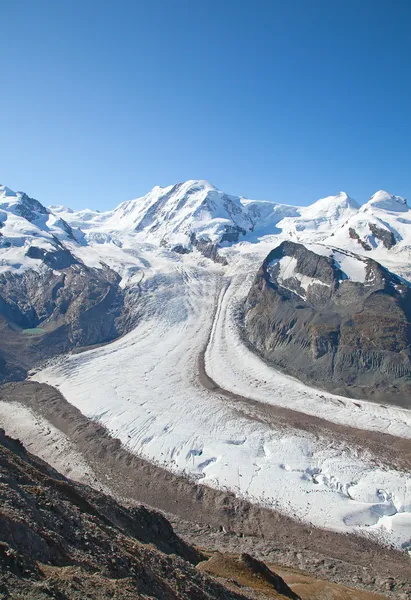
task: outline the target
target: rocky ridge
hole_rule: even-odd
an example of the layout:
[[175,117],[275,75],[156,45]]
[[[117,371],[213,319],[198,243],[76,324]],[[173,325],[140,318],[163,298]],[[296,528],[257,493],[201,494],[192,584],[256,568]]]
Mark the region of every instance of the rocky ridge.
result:
[[365,259],[340,250],[318,245],[306,246],[292,242],[283,242],[268,255],[259,271],[245,303],[244,320],[246,336],[249,342],[265,359],[302,380],[339,394],[400,403],[408,407],[411,389],[411,292],[409,284],[372,259]]

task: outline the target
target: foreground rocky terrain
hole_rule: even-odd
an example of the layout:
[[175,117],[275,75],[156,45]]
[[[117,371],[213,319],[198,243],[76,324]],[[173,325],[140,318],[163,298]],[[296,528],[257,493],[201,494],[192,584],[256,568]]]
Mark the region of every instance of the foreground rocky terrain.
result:
[[317,245],[306,246],[292,242],[283,242],[265,258],[246,300],[244,320],[247,338],[255,349],[266,359],[287,372],[305,381],[342,395],[397,403],[409,407],[411,395],[411,290],[408,283],[372,259],[361,258],[350,253]]
[[[84,597],[100,600],[111,598],[138,598],[207,600],[216,599],[232,600],[249,599],[262,600],[272,598],[296,600],[334,599],[377,600],[384,597],[318,581],[301,572],[284,569],[284,579],[266,565],[248,554],[231,554],[201,550],[190,546],[175,534],[169,522],[161,515],[140,505],[126,508],[108,496],[65,478],[45,463],[27,452],[19,441],[11,438],[0,428],[0,597],[33,600],[52,598],[76,600]],[[291,588],[286,582],[287,578],[294,582]]]
[[[0,511],[0,595],[4,598],[85,598],[160,598],[165,600],[177,598],[204,599],[220,598],[230,600],[253,597],[246,593],[229,591],[225,585],[195,569],[195,565],[207,558],[201,552],[189,546],[176,536],[167,520],[159,514],[140,506],[127,509],[106,496],[89,488],[69,481],[34,456],[27,453],[19,441],[9,437],[0,429],[1,506]],[[250,571],[260,569],[270,589],[281,592],[273,597],[299,599],[284,581],[255,560],[249,564]]]

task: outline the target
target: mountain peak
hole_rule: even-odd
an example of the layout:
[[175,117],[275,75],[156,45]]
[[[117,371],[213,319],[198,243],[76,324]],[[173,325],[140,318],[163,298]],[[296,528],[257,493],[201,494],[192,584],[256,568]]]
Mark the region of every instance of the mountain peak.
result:
[[350,197],[345,191],[341,191],[334,197],[337,198],[338,198],[342,200],[346,200],[350,202],[354,202],[355,204],[355,200]]
[[395,212],[402,212],[408,210],[406,199],[400,196],[396,196],[384,190],[380,190],[373,194],[368,201],[363,207],[363,210],[366,210],[372,207]]
[[211,192],[218,191],[218,188],[217,188],[207,180],[187,180],[187,181],[177,184],[182,193],[191,194],[198,192],[207,192],[205,193]]
[[6,186],[0,184],[0,198],[5,197],[11,197],[16,196],[15,192]]
[[333,219],[342,217],[342,211],[356,212],[360,208],[358,203],[345,192],[342,191],[335,195],[322,198],[307,207],[303,208],[304,216],[311,216],[312,218],[325,217]]
[[188,180],[182,185],[186,185],[189,187],[199,187],[203,188],[216,190],[217,188],[207,180]]
[[75,212],[71,208],[67,207],[64,205],[53,204],[48,207],[48,209],[52,212],[56,214],[59,213],[71,213]]
[[183,182],[179,182],[175,184],[167,186],[160,186],[158,185],[153,187],[150,194],[162,194],[168,193],[172,191],[182,191],[182,193],[193,193],[196,191],[218,191],[218,188],[217,188],[207,180],[188,180]]

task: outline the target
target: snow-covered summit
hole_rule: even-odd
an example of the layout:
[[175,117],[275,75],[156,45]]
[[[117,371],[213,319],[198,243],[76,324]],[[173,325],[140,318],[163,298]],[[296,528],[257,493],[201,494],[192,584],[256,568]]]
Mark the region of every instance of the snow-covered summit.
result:
[[405,212],[409,210],[407,203],[405,198],[398,196],[393,195],[386,191],[381,190],[372,195],[368,202],[361,207],[361,211],[368,211],[371,209],[376,208],[393,212]]
[[70,225],[63,219],[23,192],[15,192],[5,186],[0,186],[0,273],[9,270],[23,271],[30,268],[37,268],[41,262],[39,256],[43,254],[62,250],[64,242],[75,243],[75,235]]
[[105,233],[106,237],[110,234],[131,234],[149,241],[172,245],[189,243],[192,234],[199,238],[215,243],[226,241],[235,241],[254,229],[254,221],[239,197],[224,193],[206,180],[190,180],[185,182],[165,187],[156,186],[147,194],[141,197],[120,203],[114,210],[101,213],[87,209],[82,211],[73,212],[69,210],[61,213],[70,223],[88,232],[89,237],[95,237],[96,233]]
[[360,254],[371,255],[377,260],[384,261],[389,255],[399,257],[402,253],[409,263],[411,248],[411,210],[403,197],[393,195],[381,189],[371,197],[368,202],[361,206],[344,224],[329,235],[324,241],[334,245]]
[[193,233],[198,236],[213,242],[222,241],[224,234],[233,233],[235,238],[253,230],[254,224],[238,197],[226,194],[205,180],[191,180],[163,188],[157,186],[144,196],[121,204],[109,215],[102,214],[99,221],[104,221],[105,229],[119,230],[141,234],[173,244],[187,242]]
[[360,207],[358,203],[353,199],[344,191],[340,191],[339,193],[333,196],[329,196],[318,200],[311,205],[301,210],[303,211],[304,216],[319,219],[327,219],[332,223],[346,217],[347,214],[356,212]]
[[336,195],[323,198],[306,207],[301,207],[297,216],[288,217],[282,220],[278,225],[285,236],[298,241],[319,241],[346,222],[350,217],[358,212],[359,208],[359,204],[344,192],[341,192]]

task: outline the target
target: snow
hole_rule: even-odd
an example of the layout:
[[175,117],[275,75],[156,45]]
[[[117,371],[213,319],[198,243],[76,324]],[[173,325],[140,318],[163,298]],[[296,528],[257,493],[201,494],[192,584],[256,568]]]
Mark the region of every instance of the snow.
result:
[[58,213],[71,213],[75,212],[71,209],[63,205],[55,204],[54,205],[50,205],[48,208],[51,212],[55,214]]
[[25,254],[27,248],[20,246],[12,247],[5,249],[0,249],[0,274],[12,271],[17,274],[21,274],[30,269],[38,271],[42,268],[42,261],[37,259],[30,259]]
[[72,241],[70,227],[62,218],[53,214],[36,201],[28,197],[22,192],[14,192],[4,186],[0,186],[0,272],[13,271],[20,274],[29,269],[40,270],[43,261],[27,257],[26,253],[30,246],[41,248],[48,251],[54,251],[60,248],[59,244]]
[[[295,290],[287,287],[287,280],[296,279],[299,283],[301,288],[307,293],[309,287],[313,285],[322,285],[328,287],[330,285],[322,281],[302,274],[298,272],[297,263],[297,258],[286,256],[284,258],[272,260],[268,265],[267,269],[269,274],[274,274],[273,268],[278,264],[278,271],[275,275],[275,279],[271,279],[271,281],[275,281],[283,287],[297,294]],[[300,296],[305,300],[307,296]]]
[[277,227],[282,230],[282,233],[294,241],[317,241],[323,239],[351,217],[358,212],[359,205],[344,192],[341,192],[335,196],[331,196],[321,199],[309,206],[300,208],[298,216],[287,217],[278,223]]
[[363,283],[366,281],[366,269],[367,265],[366,261],[362,261],[355,257],[350,256],[346,253],[336,251],[332,254],[335,260],[341,270],[346,276],[350,280],[354,282],[358,282]]
[[406,212],[409,210],[406,201],[403,197],[399,196],[395,196],[383,190],[379,190],[369,199],[368,203],[364,205],[361,209],[362,211],[366,211],[370,209],[370,207],[386,210],[394,212]]
[[103,491],[109,494],[109,489],[102,485],[93,472],[91,467],[75,449],[67,436],[42,417],[20,403],[0,401],[0,422],[7,435],[21,440],[28,451],[36,455],[47,462],[65,476],[80,482],[85,483]]
[[[244,252],[226,276],[223,269],[192,255],[182,256],[157,252],[153,246],[147,254],[141,285],[141,320],[135,330],[110,345],[57,359],[33,376],[35,380],[56,386],[65,397],[88,417],[100,422],[130,450],[176,473],[188,475],[202,484],[233,492],[258,504],[273,508],[307,523],[346,532],[358,532],[399,547],[409,542],[410,535],[403,516],[410,517],[411,493],[408,474],[381,466],[376,468],[373,459],[338,437],[332,438],[266,423],[240,411],[235,401],[203,386],[199,379],[199,355],[206,346],[206,371],[220,386],[248,397],[330,418],[336,422],[411,437],[411,413],[405,410],[352,401],[316,391],[277,372],[263,363],[242,344],[233,321],[237,303],[248,287],[263,250]],[[395,502],[395,515],[389,500],[375,499],[375,489],[380,489]]]
[[[385,466],[338,436],[316,435],[289,427],[279,427],[242,412],[236,400],[202,385],[198,356],[205,350],[205,371],[221,388],[257,402],[291,409],[343,425],[411,439],[411,411],[340,397],[313,389],[270,368],[242,343],[236,321],[236,313],[266,255],[285,238],[300,242],[315,252],[333,259],[348,280],[366,283],[366,258],[373,257],[407,280],[411,274],[411,214],[403,199],[380,191],[362,208],[344,192],[322,199],[308,207],[293,207],[266,201],[250,200],[224,193],[207,182],[194,180],[168,187],[157,187],[141,198],[121,203],[116,209],[102,213],[90,210],[75,211],[57,204],[49,212],[41,208],[31,222],[18,214],[25,196],[0,186],[0,272],[45,268],[42,262],[24,256],[30,244],[52,249],[58,241],[89,267],[109,266],[120,274],[123,285],[138,294],[139,323],[135,330],[108,345],[82,353],[59,357],[32,377],[55,386],[88,417],[101,422],[132,451],[177,473],[184,473],[206,485],[226,490],[314,525],[346,532],[357,531],[405,549],[411,542],[411,493],[409,475]],[[189,246],[191,233],[215,243],[220,240],[228,227],[239,227],[247,233],[236,243],[227,243],[219,252],[229,260],[228,268],[216,265],[195,251],[183,257],[169,249],[178,242]],[[37,431],[37,440],[44,439],[44,427],[17,406],[13,422],[8,404],[7,422],[13,431]],[[289,278],[296,276],[305,292],[311,284],[325,284],[299,275],[295,259],[288,257],[279,261],[280,278],[285,286]],[[397,242],[389,251],[371,234],[370,223],[393,233]],[[350,234],[351,227],[373,248],[368,252]],[[47,459],[47,444],[39,444],[32,449]],[[73,239],[67,232],[66,222],[76,228]],[[6,409],[0,405],[0,418],[6,419]]]

